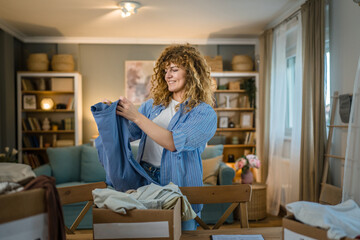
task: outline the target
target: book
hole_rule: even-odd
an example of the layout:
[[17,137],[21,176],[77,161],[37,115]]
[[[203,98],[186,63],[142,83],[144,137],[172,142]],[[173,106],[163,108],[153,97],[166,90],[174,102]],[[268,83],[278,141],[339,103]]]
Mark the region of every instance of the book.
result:
[[43,148],[43,135],[40,135],[39,138],[39,148]]
[[71,96],[68,101],[67,108],[65,109],[69,110],[73,110],[74,108],[74,98]]
[[22,126],[24,131],[27,131],[28,129],[28,127],[26,123],[26,119],[23,118],[22,121]]
[[74,146],[74,140],[68,139],[70,140],[66,139],[61,139],[63,140],[57,140],[56,145],[56,147],[61,147]]
[[30,117],[28,117],[28,121],[30,126],[30,130],[35,131],[33,130],[37,130],[36,129],[35,125]]

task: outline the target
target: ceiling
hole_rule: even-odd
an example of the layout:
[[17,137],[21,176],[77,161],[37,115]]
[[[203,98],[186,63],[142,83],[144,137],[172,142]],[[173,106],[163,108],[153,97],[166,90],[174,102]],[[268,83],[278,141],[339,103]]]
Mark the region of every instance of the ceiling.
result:
[[65,41],[104,41],[108,39],[124,39],[150,39],[154,41],[169,40],[179,40],[183,39],[191,42],[191,39],[205,40],[218,39],[235,39],[258,36],[269,24],[275,22],[295,8],[299,7],[299,0],[184,0],[180,1],[168,0],[138,0],[142,5],[137,14],[126,18],[121,17],[120,11],[117,7],[117,1],[111,0],[0,0],[0,27],[26,42],[46,41],[56,38],[58,42]]

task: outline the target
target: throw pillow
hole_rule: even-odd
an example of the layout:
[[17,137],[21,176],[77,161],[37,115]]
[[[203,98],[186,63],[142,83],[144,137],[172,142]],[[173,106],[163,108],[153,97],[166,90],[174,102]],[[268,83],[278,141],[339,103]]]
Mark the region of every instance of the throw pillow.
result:
[[81,176],[80,174],[81,181],[86,182],[94,182],[105,181],[106,176],[105,171],[102,165],[99,160],[98,155],[97,149],[95,147],[87,146],[83,146],[83,148],[81,154]]
[[201,159],[206,159],[213,158],[219,156],[223,154],[223,150],[224,146],[220,144],[218,145],[210,146],[208,145],[204,150],[201,155]]
[[217,181],[219,172],[219,167],[223,157],[222,155],[216,157],[208,159],[202,161],[203,167],[203,182],[204,184],[217,185]]
[[56,184],[67,182],[73,182],[80,181],[80,163],[82,146],[72,146],[74,147],[69,147],[47,148],[47,152],[50,164],[53,172],[53,176],[54,176],[56,180]]

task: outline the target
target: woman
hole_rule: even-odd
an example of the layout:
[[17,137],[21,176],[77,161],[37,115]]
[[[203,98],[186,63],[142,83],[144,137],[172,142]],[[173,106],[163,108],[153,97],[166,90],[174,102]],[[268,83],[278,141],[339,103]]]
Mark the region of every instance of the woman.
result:
[[[209,68],[198,50],[188,44],[184,45],[173,45],[166,48],[157,60],[151,82],[152,86],[150,92],[151,99],[142,104],[138,110],[134,106],[129,100],[121,96],[115,113],[130,120],[129,131],[131,136],[130,141],[140,139],[138,161],[153,180],[161,185],[165,185],[171,182],[179,186],[202,186],[202,166],[201,155],[207,143],[215,133],[217,124],[217,115],[211,106],[214,102]],[[192,205],[195,212],[199,213],[202,205]],[[188,230],[193,227],[184,227]]]

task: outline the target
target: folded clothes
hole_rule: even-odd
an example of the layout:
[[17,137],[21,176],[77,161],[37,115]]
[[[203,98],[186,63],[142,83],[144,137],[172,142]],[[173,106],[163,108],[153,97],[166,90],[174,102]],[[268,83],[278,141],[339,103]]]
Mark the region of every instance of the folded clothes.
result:
[[151,184],[143,186],[134,191],[130,191],[130,193],[125,193],[110,189],[96,189],[92,191],[94,202],[97,207],[102,208],[107,208],[122,214],[126,214],[126,210],[137,209],[172,209],[175,205],[178,199],[180,198],[182,202],[182,221],[193,219],[197,216],[187,199],[181,192],[178,186],[172,183],[165,186],[161,186],[151,183]]
[[317,203],[302,201],[291,203],[286,205],[286,209],[290,212],[294,214],[295,219],[312,226],[328,229],[327,234],[328,239],[339,239],[346,236],[349,237],[354,238],[360,234],[360,209],[356,202],[352,200],[348,200],[344,202],[334,206],[330,205],[324,205]]

